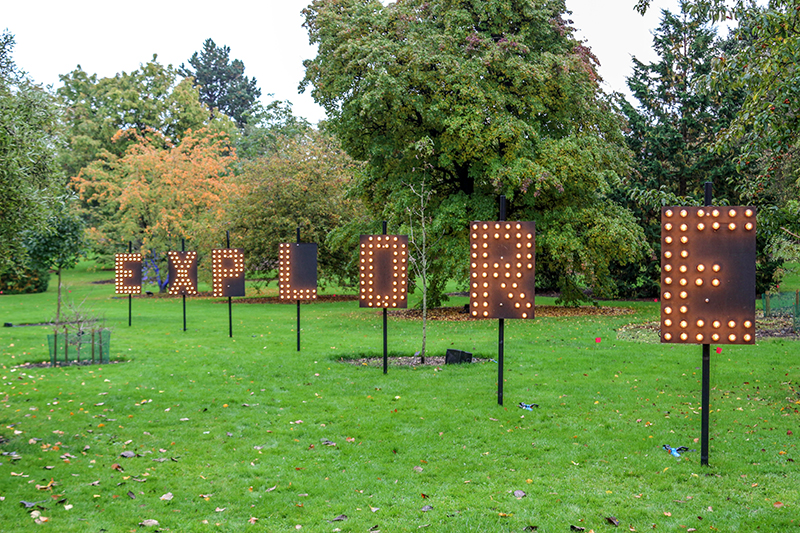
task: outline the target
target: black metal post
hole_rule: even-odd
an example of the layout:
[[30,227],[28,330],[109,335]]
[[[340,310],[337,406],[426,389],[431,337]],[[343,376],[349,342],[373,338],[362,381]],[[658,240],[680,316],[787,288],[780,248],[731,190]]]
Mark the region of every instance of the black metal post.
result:
[[[229,336],[231,339],[233,335],[232,330],[232,297],[230,296],[228,297],[229,319]],[[226,230],[226,248],[230,250],[230,232]]]
[[[710,344],[702,344],[702,391],[701,406],[702,410],[701,417],[701,465],[709,466],[709,428],[710,406]],[[704,182],[704,206],[710,206],[712,202],[712,182]]]
[[[187,331],[186,318],[186,297],[185,292],[182,296],[183,304],[183,331]],[[182,252],[185,252],[185,240],[186,239],[182,238]]]
[[[296,328],[297,332],[297,351],[299,352],[301,348],[301,325],[300,321],[301,315],[300,300],[296,300],[297,310],[297,324]],[[299,245],[300,241],[300,227],[298,226],[296,230],[296,241]]]
[[[498,400],[498,404],[502,407],[504,392],[503,388],[504,382],[504,319],[500,318],[499,321],[498,346],[498,390],[497,394]],[[499,201],[499,210],[500,212],[499,221],[506,221],[506,197],[501,194]]]
[[[132,324],[132,294],[129,293],[129,328]],[[129,241],[129,253],[132,253],[132,241]]]
[[[386,374],[388,373],[388,347],[387,332],[388,322],[387,320],[388,310],[385,306],[383,309],[383,373]],[[383,235],[387,235],[387,222],[384,220],[382,224],[382,231]]]

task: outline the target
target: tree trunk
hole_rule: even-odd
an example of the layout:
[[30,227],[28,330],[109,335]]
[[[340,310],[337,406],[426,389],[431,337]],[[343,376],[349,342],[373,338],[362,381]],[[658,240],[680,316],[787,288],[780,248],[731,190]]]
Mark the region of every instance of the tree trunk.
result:
[[57,270],[58,281],[57,296],[57,307],[56,324],[60,324],[60,313],[62,301],[62,274],[60,266]]

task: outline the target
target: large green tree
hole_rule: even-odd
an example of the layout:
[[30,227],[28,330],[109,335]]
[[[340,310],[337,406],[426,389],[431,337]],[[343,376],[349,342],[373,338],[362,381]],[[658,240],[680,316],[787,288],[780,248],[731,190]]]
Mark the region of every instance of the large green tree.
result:
[[645,249],[643,236],[629,211],[610,200],[609,194],[630,168],[619,119],[598,87],[597,63],[590,50],[576,39],[566,18],[564,0],[402,0],[385,6],[377,0],[315,0],[304,12],[311,43],[319,46],[316,58],[306,61],[306,75],[300,88],[312,87],[312,97],[326,109],[333,130],[350,156],[367,162],[366,172],[356,187],[373,216],[400,223],[413,196],[408,188],[425,180],[432,193],[430,208],[433,229],[444,236],[439,262],[430,282],[434,293],[453,277],[465,281],[468,268],[468,225],[471,220],[497,219],[496,197],[503,192],[511,201],[509,218],[536,219],[538,261],[571,302],[581,297],[575,284],[582,280],[600,294],[609,294],[613,288],[607,275],[612,256],[623,261],[638,257]]
[[[747,96],[731,124],[719,134],[717,150],[738,149],[738,163],[742,176],[737,189],[743,201],[759,206],[760,233],[766,234],[779,254],[787,258],[798,257],[798,244],[793,235],[800,233],[800,131],[800,71],[796,68],[800,61],[800,4],[780,0],[772,0],[757,3],[747,0],[687,0],[690,11],[713,20],[734,19],[739,23],[734,33],[736,43],[721,54],[706,79],[706,85],[714,90],[737,89],[745,91]],[[643,12],[649,7],[650,0],[639,0],[636,8]]]
[[223,118],[212,119],[209,109],[201,102],[198,91],[189,80],[181,80],[176,70],[170,65],[161,65],[154,54],[152,60],[129,73],[123,72],[112,77],[98,78],[96,74],[89,74],[79,67],[68,74],[60,76],[63,86],[57,90],[66,110],[65,120],[67,127],[68,149],[63,152],[62,163],[69,176],[77,176],[81,169],[100,157],[109,155],[118,157],[124,154],[135,136],[117,137],[117,131],[130,130],[139,135],[154,133],[153,139],[163,138],[172,143],[180,142],[187,130],[197,130],[211,124],[215,129],[227,131],[235,128]]
[[211,109],[215,109],[233,119],[242,128],[248,120],[261,94],[256,79],[244,75],[245,66],[241,60],[235,59],[231,62],[229,46],[217,46],[210,37],[203,44],[203,49],[199,52],[195,52],[188,61],[189,67],[182,64],[179,70],[180,74],[191,79],[199,91],[201,101]]
[[6,30],[0,36],[0,270],[20,260],[25,253],[21,237],[26,229],[43,231],[48,227],[49,212],[61,202],[67,194],[62,174],[59,170],[56,158],[56,151],[61,141],[58,130],[59,110],[53,97],[17,68],[13,60],[14,36]]
[[[628,121],[627,142],[634,153],[636,170],[626,181],[620,192],[636,214],[654,251],[660,249],[660,209],[664,204],[700,205],[704,198],[704,182],[713,182],[715,203],[736,203],[738,196],[734,189],[739,177],[732,149],[719,153],[713,150],[718,132],[729,125],[744,98],[742,91],[727,89],[712,92],[702,83],[712,68],[712,62],[722,53],[715,29],[702,18],[688,13],[685,2],[681,2],[681,12],[676,14],[663,10],[660,24],[653,35],[653,47],[658,59],[646,64],[633,57],[633,74],[626,80],[635,100],[635,105],[620,97],[621,107]],[[656,254],[638,263],[615,267],[614,276],[621,294],[635,297],[658,295],[659,262]]]

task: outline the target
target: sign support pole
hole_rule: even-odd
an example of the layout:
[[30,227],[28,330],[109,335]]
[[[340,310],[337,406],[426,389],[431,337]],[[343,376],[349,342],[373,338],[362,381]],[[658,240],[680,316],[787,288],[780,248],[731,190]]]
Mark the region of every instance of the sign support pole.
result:
[[[132,294],[129,293],[129,327],[131,327],[132,323]],[[132,241],[129,241],[129,253],[132,253]]]
[[[299,352],[301,348],[301,329],[300,331],[301,323],[300,324],[301,317],[301,309],[300,304],[301,304],[300,300],[296,300],[297,312],[297,351]],[[298,226],[296,230],[296,242],[300,245],[300,227]]]
[[[185,292],[182,296],[183,304],[183,332],[187,331],[186,318],[186,297]],[[181,251],[185,253],[185,240],[186,239],[182,238],[182,244]]]
[[[232,326],[232,298],[230,295],[228,298],[229,322],[229,337],[231,338],[233,337]],[[230,250],[230,232],[226,230],[226,248]]]
[[[387,329],[387,318],[388,310],[385,306],[383,309],[383,373],[386,374],[388,373],[388,352]],[[387,222],[384,220],[382,224],[382,234],[387,236]]]
[[[710,344],[702,344],[702,390],[701,407],[702,411],[701,416],[701,465],[709,466],[709,427],[710,405]],[[706,207],[711,205],[712,201],[712,182],[704,182],[704,204]]]
[[[503,404],[504,390],[503,391],[504,379],[504,319],[500,317],[499,322],[498,345],[498,388],[497,397],[498,403],[501,407]],[[499,210],[500,212],[499,221],[506,221],[506,197],[501,194],[499,201]]]

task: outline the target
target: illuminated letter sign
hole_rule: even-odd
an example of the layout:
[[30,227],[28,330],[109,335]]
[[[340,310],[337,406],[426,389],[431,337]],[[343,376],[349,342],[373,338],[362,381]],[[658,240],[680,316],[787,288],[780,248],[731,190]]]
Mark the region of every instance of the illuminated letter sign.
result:
[[408,237],[404,235],[361,235],[359,259],[360,287],[359,295],[360,307],[387,308],[407,308],[407,277]]
[[245,295],[245,280],[244,255],[242,249],[212,249],[212,281],[213,295],[216,297],[233,297]]
[[168,294],[173,295],[197,295],[197,252],[188,252],[168,251],[169,263],[169,287]]
[[666,343],[723,344],[755,344],[755,280],[756,224],[755,209],[751,207],[664,207],[661,216],[662,227],[661,292],[661,340]]
[[142,257],[141,253],[117,253],[115,256],[115,294],[137,294],[141,293],[142,285]]
[[530,319],[534,318],[535,273],[535,222],[517,222],[496,221],[492,222],[471,222],[470,314],[474,318],[515,318]]
[[283,243],[280,245],[279,288],[279,295],[281,300],[308,300],[317,298],[317,244]]

